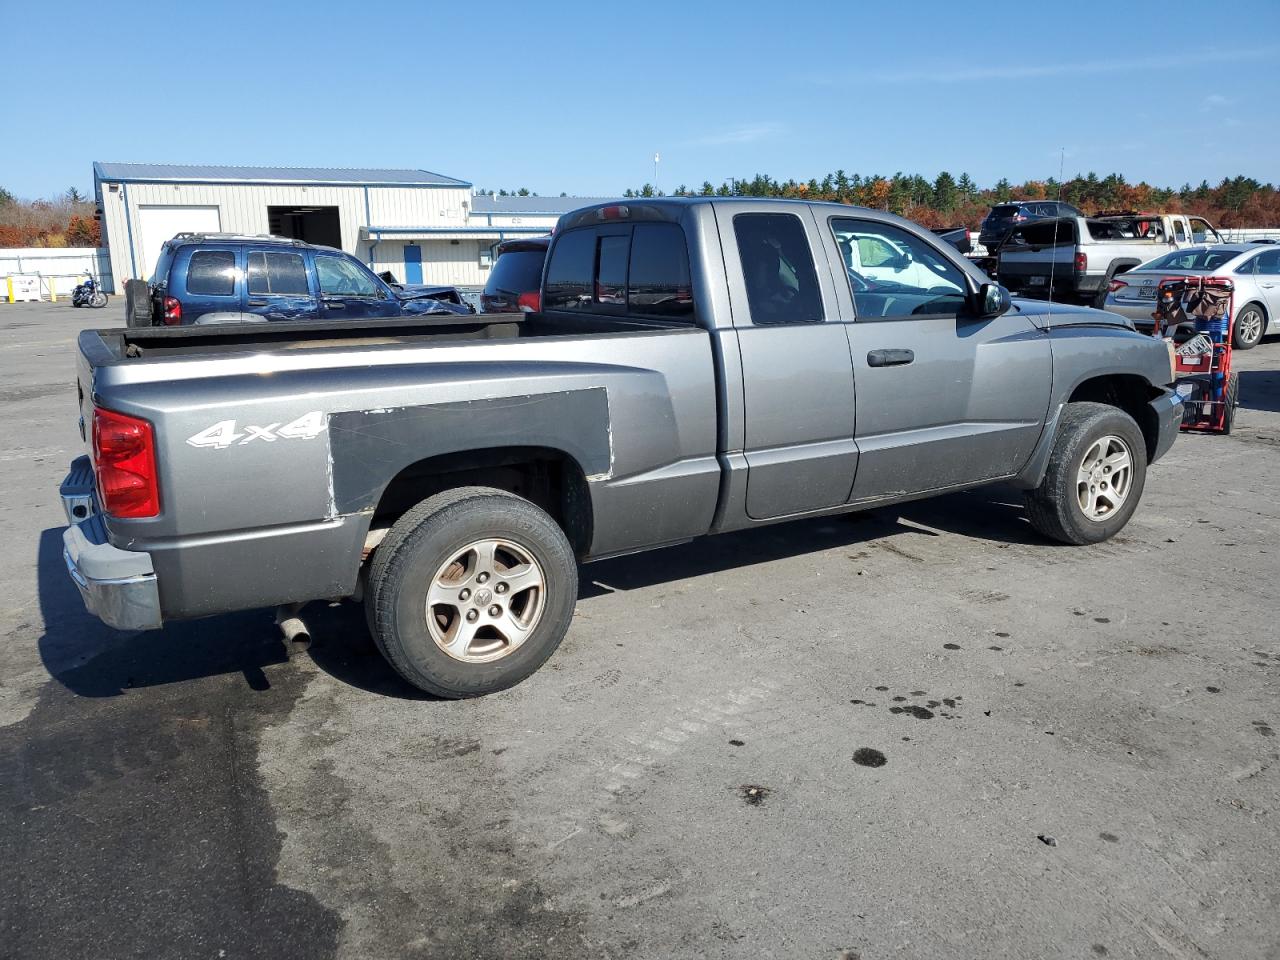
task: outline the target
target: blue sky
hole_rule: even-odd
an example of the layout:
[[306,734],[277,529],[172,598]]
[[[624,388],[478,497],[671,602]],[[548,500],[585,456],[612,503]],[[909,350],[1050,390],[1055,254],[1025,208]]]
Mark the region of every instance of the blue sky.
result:
[[91,160],[420,167],[493,188],[526,186],[543,194],[608,195],[653,179],[653,154],[660,151],[659,185],[665,189],[756,174],[805,179],[842,168],[851,173],[966,171],[980,183],[1056,175],[1062,147],[1067,174],[1092,170],[1170,186],[1242,173],[1268,182],[1280,179],[1280,2],[1096,3],[770,2],[358,3],[216,2],[9,4],[0,85],[19,122],[0,139],[0,185],[25,198],[92,186]]

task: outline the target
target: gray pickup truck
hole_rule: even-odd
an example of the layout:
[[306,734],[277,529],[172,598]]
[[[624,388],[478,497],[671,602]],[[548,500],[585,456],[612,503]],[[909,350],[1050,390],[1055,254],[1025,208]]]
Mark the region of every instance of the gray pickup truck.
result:
[[1011,300],[951,247],[897,216],[840,205],[760,200],[671,198],[589,207],[562,217],[547,257],[539,313],[217,327],[87,330],[78,338],[81,427],[92,453],[75,461],[61,491],[71,525],[65,534],[65,561],[90,610],[120,629],[153,629],[168,620],[331,598],[363,599],[374,639],[394,668],[416,687],[448,698],[482,694],[516,684],[548,660],[567,630],[577,595],[577,563],[788,519],[861,510],[1005,480],[1024,490],[1029,522],[1046,536],[1072,544],[1097,543],[1121,530],[1139,502],[1148,465],[1170,449],[1182,418],[1166,343],[1138,335],[1123,317],[1094,310]]

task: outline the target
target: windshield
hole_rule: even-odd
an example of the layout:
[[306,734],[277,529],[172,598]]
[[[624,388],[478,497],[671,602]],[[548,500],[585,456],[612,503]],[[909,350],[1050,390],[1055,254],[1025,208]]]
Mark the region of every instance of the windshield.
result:
[[1135,269],[1140,270],[1156,270],[1201,271],[1216,270],[1241,255],[1241,250],[1225,250],[1214,248],[1191,248],[1170,253],[1148,262]]

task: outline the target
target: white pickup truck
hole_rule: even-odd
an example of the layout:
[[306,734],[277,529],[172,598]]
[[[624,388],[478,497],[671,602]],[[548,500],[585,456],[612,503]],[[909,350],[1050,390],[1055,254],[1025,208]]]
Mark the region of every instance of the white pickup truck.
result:
[[1015,294],[1053,300],[1089,303],[1101,307],[1114,277],[1167,252],[1193,245],[1223,242],[1214,227],[1203,217],[1174,214],[1125,213],[1090,217],[1066,217],[1034,221],[1013,230],[1001,246],[996,270],[1000,283]]

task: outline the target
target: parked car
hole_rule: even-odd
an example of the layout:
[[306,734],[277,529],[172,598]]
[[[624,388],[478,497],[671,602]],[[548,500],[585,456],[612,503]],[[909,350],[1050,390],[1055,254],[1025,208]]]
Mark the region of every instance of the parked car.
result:
[[131,326],[180,326],[196,324],[207,313],[233,319],[238,314],[254,314],[268,321],[342,320],[458,312],[428,294],[393,289],[356,258],[344,251],[285,238],[183,233],[164,243],[152,278],[144,286],[134,280],[128,292],[128,321]]
[[[1123,317],[1095,310],[1020,303],[921,227],[882,211],[826,203],[702,197],[649,199],[591,206],[563,216],[549,245],[538,313],[477,314],[438,331],[432,318],[197,329],[84,330],[79,336],[78,391],[90,456],[75,461],[61,491],[70,526],[63,536],[67,568],[90,610],[117,628],[151,629],[168,620],[283,604],[296,622],[298,604],[312,599],[362,597],[377,646],[407,682],[446,698],[479,695],[518,683],[549,659],[567,630],[578,594],[578,563],[678,543],[699,536],[887,505],[999,481],[1023,489],[1032,528],[1072,545],[1102,542],[1123,528],[1139,504],[1148,467],[1175,442],[1182,414],[1165,343],[1137,334]],[[874,265],[845,259],[864,248],[896,250],[924,270],[875,281]]]
[[997,271],[1000,282],[1014,293],[1064,302],[1084,302],[1102,306],[1111,280],[1158,254],[1208,242],[1220,242],[1220,236],[1205,218],[1180,215],[1132,213],[1094,217],[1072,216],[1039,221],[1014,228],[999,249]]
[[954,247],[962,254],[969,254],[972,249],[972,241],[970,228],[962,227],[955,227],[933,228],[931,232]]
[[497,246],[497,257],[480,299],[480,308],[482,313],[497,313],[524,310],[535,312],[539,309],[539,288],[550,237],[506,240]]
[[989,255],[994,255],[1010,231],[1021,224],[1044,219],[1066,216],[1084,216],[1083,212],[1069,203],[1053,200],[1014,200],[994,205],[980,225],[979,241],[987,250]]
[[1129,317],[1140,331],[1149,332],[1153,327],[1158,285],[1161,279],[1171,276],[1205,276],[1228,277],[1234,282],[1233,307],[1233,345],[1240,350],[1252,349],[1267,333],[1280,333],[1280,247],[1248,243],[1195,247],[1170,253],[1143,264],[1111,281],[1103,308]]

